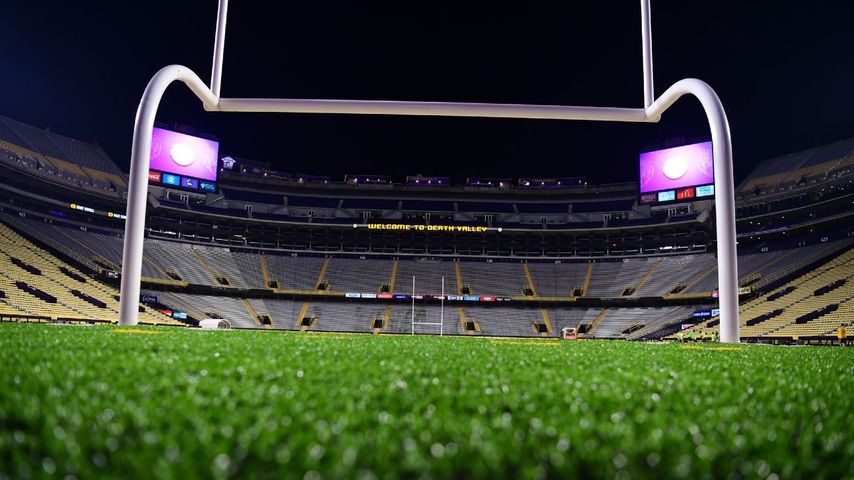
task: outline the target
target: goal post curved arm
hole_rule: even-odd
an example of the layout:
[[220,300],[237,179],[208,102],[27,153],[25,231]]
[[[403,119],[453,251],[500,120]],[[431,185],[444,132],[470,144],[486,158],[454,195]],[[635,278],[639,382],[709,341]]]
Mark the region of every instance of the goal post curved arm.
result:
[[128,188],[124,239],[123,246],[119,314],[118,322],[122,325],[137,325],[146,209],[152,132],[158,107],[167,88],[175,81],[182,81],[202,101],[205,109],[215,109],[219,100],[194,72],[188,68],[180,65],[170,65],[159,70],[149,82],[144,92],[136,114],[133,137]]
[[645,110],[650,122],[658,122],[662,114],[680,98],[688,93],[698,99],[705,112],[709,123],[712,138],[714,173],[716,231],[721,342],[738,343],[740,339],[739,328],[738,275],[735,216],[735,201],[732,146],[730,129],[725,110],[716,92],[704,81],[693,78],[687,78],[679,81],[669,88]]

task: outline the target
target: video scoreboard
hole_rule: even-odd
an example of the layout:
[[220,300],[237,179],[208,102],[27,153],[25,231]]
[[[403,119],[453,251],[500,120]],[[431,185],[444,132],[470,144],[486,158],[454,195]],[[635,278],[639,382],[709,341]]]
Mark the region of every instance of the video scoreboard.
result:
[[219,169],[218,164],[218,142],[177,132],[155,127],[152,134],[149,173],[149,183],[169,187],[204,193],[216,193]]
[[639,160],[639,203],[643,205],[651,205],[713,198],[715,194],[714,185],[714,167],[712,143],[709,141],[642,153]]

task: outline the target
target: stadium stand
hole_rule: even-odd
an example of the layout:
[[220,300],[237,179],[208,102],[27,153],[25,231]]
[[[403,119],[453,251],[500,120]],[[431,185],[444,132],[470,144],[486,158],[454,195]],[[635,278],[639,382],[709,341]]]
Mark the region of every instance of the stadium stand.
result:
[[[854,322],[851,299],[854,298],[854,249],[849,248],[828,262],[776,288],[745,303],[740,307],[741,333],[742,337],[782,337],[797,338],[807,336],[829,336],[841,325],[849,325]],[[718,320],[712,319],[691,328],[697,332],[704,332],[708,334],[714,331]]]
[[101,148],[96,145],[89,144],[44,130],[38,129],[5,117],[0,116],[0,122],[7,128],[0,128],[0,137],[11,143],[16,143],[16,140],[21,141],[19,145],[31,148],[43,155],[63,160],[81,168],[96,170],[118,176],[124,175]]
[[[54,319],[77,320],[81,321],[92,320],[116,322],[118,314],[118,291],[97,281],[87,279],[85,275],[47,252],[37,247],[4,224],[0,223],[0,288],[4,293],[5,310],[11,315],[27,315],[46,316]],[[142,323],[181,325],[179,322],[143,306],[144,311],[139,314]]]
[[479,294],[509,296],[524,294],[524,289],[530,286],[524,271],[524,265],[517,262],[460,262],[461,280],[462,286],[467,288],[469,294]]
[[422,294],[441,294],[442,277],[445,279],[445,291],[449,294],[462,294],[461,289],[462,285],[458,282],[457,271],[457,263],[448,261],[401,259],[398,265],[395,287],[395,292],[406,293],[411,293],[413,276],[415,279],[415,293]]
[[324,277],[325,270],[324,265],[328,265],[327,259],[321,257],[307,256],[273,255],[268,255],[267,259],[268,269],[270,278],[278,283],[279,288],[290,290],[315,290]]
[[[700,201],[654,208],[636,203],[637,184],[591,185],[509,185],[494,190],[481,187],[343,183],[324,177],[286,174],[263,168],[240,168],[222,173],[221,194],[207,195],[152,186],[142,269],[145,292],[158,297],[161,308],[185,312],[193,319],[226,318],[236,327],[326,331],[410,333],[413,306],[388,299],[351,300],[346,294],[410,294],[415,276],[417,295],[439,295],[443,276],[447,295],[497,296],[509,299],[501,305],[466,303],[444,305],[444,334],[555,337],[563,327],[579,328],[594,337],[638,339],[667,337],[698,309],[709,309],[717,282],[711,203]],[[114,320],[117,306],[113,284],[122,262],[122,221],[105,212],[123,212],[124,175],[99,147],[0,117],[0,170],[12,173],[0,181],[0,220],[4,225],[0,314]],[[739,187],[739,272],[742,286],[749,286],[756,296],[742,305],[743,336],[786,337],[827,334],[836,323],[852,314],[850,264],[823,264],[833,253],[850,251],[854,154],[853,139],[762,162]],[[489,233],[446,230],[426,234],[367,228],[371,222],[493,228]],[[434,324],[441,316],[438,304],[417,302],[414,320]],[[148,307],[144,322],[178,323]],[[92,209],[82,212],[72,204],[79,197]],[[422,333],[437,333],[435,326],[421,326]],[[695,328],[714,328],[714,318]]]
[[828,145],[767,160],[759,164],[738,187],[737,192],[740,198],[767,194],[790,190],[794,187],[817,183],[832,175],[851,168],[854,164],[854,138]]
[[553,263],[527,263],[527,269],[530,273],[531,281],[535,287],[533,292],[541,296],[554,297],[572,296],[573,290],[579,289],[583,296],[587,289],[593,264],[589,263],[551,262]]
[[11,119],[0,116],[0,162],[58,181],[80,187],[119,196],[127,186],[124,175],[100,147],[29,126]]
[[393,265],[391,261],[382,259],[355,259],[334,257],[330,260],[323,279],[321,281],[327,285],[330,290],[349,292],[379,292],[382,286],[390,283]]

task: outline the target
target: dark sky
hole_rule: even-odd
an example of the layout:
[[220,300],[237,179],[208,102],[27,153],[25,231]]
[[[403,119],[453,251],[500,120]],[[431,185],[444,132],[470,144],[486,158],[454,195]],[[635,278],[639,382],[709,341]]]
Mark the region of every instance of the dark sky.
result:
[[[388,2],[231,0],[222,91],[225,97],[349,98],[530,103],[640,107],[642,103],[639,2],[630,0],[589,2],[402,1]],[[158,122],[187,124],[221,139],[221,153],[272,162],[278,170],[339,176],[348,173],[451,175],[461,182],[468,176],[585,176],[595,183],[635,180],[637,151],[676,137],[705,137],[709,130],[698,102],[684,97],[657,125],[518,120],[207,113],[184,87],[176,84],[165,96],[158,115]],[[854,8],[850,1],[692,1],[652,0],[656,94],[684,76],[704,79],[716,89],[728,111],[733,136],[737,179],[742,178],[758,160],[854,136]],[[100,143],[121,167],[127,169],[135,110],[147,82],[162,65],[184,63],[209,82],[216,1],[174,0],[73,2],[29,0],[6,2],[0,20],[0,114],[76,138]]]

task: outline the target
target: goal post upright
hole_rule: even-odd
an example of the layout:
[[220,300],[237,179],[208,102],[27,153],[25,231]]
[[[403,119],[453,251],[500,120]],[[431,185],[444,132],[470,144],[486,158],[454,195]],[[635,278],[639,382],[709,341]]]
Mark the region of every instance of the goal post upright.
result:
[[440,336],[443,336],[444,324],[444,311],[445,289],[445,278],[446,277],[442,276],[441,281],[441,285],[440,308]]
[[651,35],[650,0],[640,0],[644,91],[644,103],[642,108],[437,102],[357,100],[226,98],[220,96],[228,0],[219,0],[210,89],[204,85],[197,75],[188,68],[180,65],[170,65],[157,72],[148,84],[138,107],[133,134],[123,254],[119,322],[123,325],[137,325],[148,183],[148,171],[153,123],[164,92],[175,81],[183,81],[202,102],[205,111],[385,115],[425,115],[429,116],[538,119],[657,123],[665,111],[683,95],[690,94],[700,101],[709,122],[712,138],[715,174],[715,202],[719,289],[721,342],[739,343],[738,303],[733,168],[731,135],[725,112],[719,98],[709,85],[697,79],[685,79],[677,82],[656,99],[654,94]]
[[415,333],[415,286],[416,278],[413,274],[412,281],[411,306],[411,334],[414,335]]

